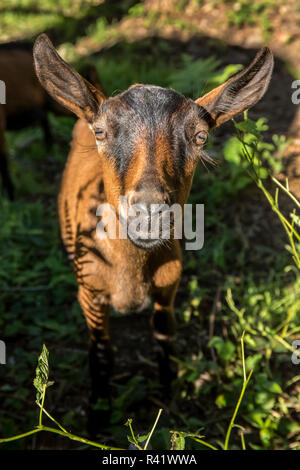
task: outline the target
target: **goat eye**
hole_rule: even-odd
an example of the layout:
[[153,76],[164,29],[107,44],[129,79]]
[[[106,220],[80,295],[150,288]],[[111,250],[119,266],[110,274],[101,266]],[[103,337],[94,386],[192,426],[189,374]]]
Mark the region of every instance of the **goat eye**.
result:
[[106,137],[106,131],[103,129],[99,129],[95,130],[95,135],[97,140],[104,140]]
[[205,131],[201,131],[197,133],[196,133],[195,137],[194,137],[196,145],[202,145],[206,142],[207,138],[207,132]]

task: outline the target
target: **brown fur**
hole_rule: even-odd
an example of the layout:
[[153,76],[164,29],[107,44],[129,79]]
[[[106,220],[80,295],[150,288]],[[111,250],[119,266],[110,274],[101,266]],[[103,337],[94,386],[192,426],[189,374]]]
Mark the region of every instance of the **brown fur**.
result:
[[[105,303],[110,303],[116,310],[123,312],[138,309],[145,304],[152,293],[153,289],[173,285],[179,280],[181,272],[179,242],[174,243],[171,251],[163,249],[158,252],[148,252],[134,246],[128,239],[122,240],[97,240],[95,229],[98,220],[95,215],[96,207],[103,202],[109,202],[117,207],[120,184],[117,175],[105,159],[100,158],[97,150],[94,146],[95,138],[86,121],[79,120],[74,128],[72,148],[63,177],[59,201],[59,215],[64,240],[67,244],[65,207],[66,201],[70,209],[69,218],[72,225],[71,231],[75,236],[78,224],[80,224],[80,231],[89,234],[85,239],[85,243],[89,245],[90,251],[86,253],[83,261],[89,261],[83,267],[81,273],[87,286],[101,292]],[[141,176],[138,172],[138,167],[143,168],[143,156],[142,152],[137,152],[139,159],[135,161],[132,173],[136,175],[135,185],[139,181]],[[172,267],[170,274],[171,281],[167,282],[163,267],[164,262],[168,264],[167,271]],[[97,256],[91,249],[99,251],[108,263],[101,263]],[[108,190],[108,194],[98,192],[101,180]],[[74,237],[69,251],[70,255],[74,254],[76,241]],[[83,145],[91,148],[82,154]],[[170,260],[176,260],[179,262],[169,265]],[[151,264],[151,273],[145,270]],[[129,190],[134,189],[134,185],[128,185]],[[113,195],[109,191],[113,187],[115,191]],[[90,175],[96,175],[93,179]]]

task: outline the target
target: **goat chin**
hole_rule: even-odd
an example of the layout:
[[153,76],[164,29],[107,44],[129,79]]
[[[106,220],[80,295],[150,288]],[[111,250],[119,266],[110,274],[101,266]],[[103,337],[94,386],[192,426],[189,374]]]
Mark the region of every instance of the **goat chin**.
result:
[[161,238],[156,239],[144,238],[135,238],[129,235],[128,233],[128,237],[132,244],[139,248],[144,250],[151,251],[159,248],[163,246],[167,246],[170,244],[170,240],[165,239]]
[[139,296],[135,298],[130,302],[129,299],[125,299],[128,302],[124,303],[124,296],[113,295],[111,298],[111,305],[114,310],[122,314],[138,313],[146,309],[150,304],[151,299],[149,295],[145,292],[143,296]]

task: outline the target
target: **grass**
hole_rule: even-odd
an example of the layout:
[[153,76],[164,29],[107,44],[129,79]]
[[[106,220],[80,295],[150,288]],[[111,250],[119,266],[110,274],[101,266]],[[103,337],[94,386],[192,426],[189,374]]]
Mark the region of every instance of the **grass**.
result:
[[247,25],[255,25],[260,23],[263,30],[267,30],[272,26],[268,18],[268,14],[276,8],[282,2],[276,2],[273,0],[259,0],[255,2],[248,0],[242,0],[235,2],[231,2],[233,7],[231,11],[228,12],[228,18],[229,24],[233,24],[239,27]]
[[[198,166],[189,202],[205,203],[205,242],[202,251],[184,253],[184,271],[176,302],[176,313],[179,324],[177,339],[179,375],[174,388],[174,397],[179,410],[169,409],[166,403],[151,438],[152,449],[181,448],[204,449],[208,443],[212,448],[297,449],[300,445],[299,413],[300,409],[299,374],[291,361],[293,340],[299,335],[300,307],[299,303],[300,279],[297,267],[299,214],[297,201],[290,199],[286,186],[278,184],[278,175],[283,169],[282,154],[287,143],[283,135],[267,139],[267,120],[252,121],[247,118],[231,126],[232,136],[225,141],[216,134],[207,144],[207,151],[223,163],[210,171]],[[0,397],[2,405],[0,413],[0,437],[23,433],[38,423],[42,426],[40,407],[35,411],[32,406],[32,373],[43,342],[50,351],[51,370],[55,383],[47,393],[45,404],[47,412],[75,437],[85,440],[85,410],[88,391],[87,348],[86,326],[76,299],[76,284],[60,244],[56,204],[60,175],[68,152],[73,119],[50,116],[55,143],[50,153],[46,156],[41,131],[36,128],[7,133],[13,177],[17,188],[17,199],[14,203],[1,198],[0,223],[1,258],[0,271],[0,330],[7,344],[8,365],[1,367]],[[166,41],[158,40],[153,48],[150,39],[144,48],[136,44],[124,43],[93,58],[105,88],[110,95],[126,88],[134,82],[143,82],[172,87],[193,97],[216,86],[238,69],[236,65],[221,69],[217,58],[195,61],[189,56],[172,54]],[[129,417],[133,419],[136,438],[145,436],[145,429],[151,430],[161,404],[157,370],[150,347],[142,350],[143,356],[130,361],[124,342],[118,342],[122,363],[119,369],[126,377],[114,380],[114,406],[111,422],[105,437],[105,446],[127,447],[130,428],[123,426]],[[13,14],[9,22],[5,13],[2,17],[4,35],[12,37],[11,29],[15,25],[13,37],[24,34],[29,35],[47,28],[49,23],[20,23]],[[3,444],[3,448],[38,448],[41,442],[39,437]],[[111,24],[100,19],[96,28],[87,20],[88,36],[105,34]],[[124,12],[139,18],[144,12],[141,6],[122,2]],[[55,17],[51,26],[71,24],[60,16],[50,0],[48,7]],[[69,14],[80,23],[88,12],[79,8]],[[243,152],[244,146],[256,150],[249,162]],[[124,335],[132,340],[130,324],[123,321]],[[67,26],[64,38],[66,50],[73,26]],[[252,369],[253,373],[242,401],[238,401]],[[136,374],[127,369],[136,362],[141,364]],[[75,56],[71,45],[70,52],[77,64],[87,59]],[[141,324],[133,341],[146,333]],[[65,2],[60,5],[66,15],[71,4]],[[259,179],[254,181],[251,164],[255,166]],[[33,2],[27,2],[26,7],[33,8]],[[234,413],[239,404],[237,420]],[[82,440],[77,446],[87,445]],[[244,330],[243,343],[239,343]]]

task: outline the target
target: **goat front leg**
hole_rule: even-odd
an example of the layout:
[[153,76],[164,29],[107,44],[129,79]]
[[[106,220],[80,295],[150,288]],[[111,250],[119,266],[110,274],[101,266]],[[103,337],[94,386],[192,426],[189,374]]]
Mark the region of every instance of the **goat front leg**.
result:
[[176,350],[173,341],[176,330],[176,321],[174,311],[174,300],[178,285],[178,283],[173,284],[175,285],[157,290],[154,294],[154,310],[150,322],[153,329],[153,333],[159,345],[159,355],[158,359],[159,365],[160,381],[164,388],[166,395],[170,395],[172,381],[177,378],[177,364],[169,357],[176,354]]
[[[110,339],[109,330],[109,305],[101,302],[102,296],[98,293],[81,285],[79,288],[78,297],[81,306],[83,310],[89,331],[90,336],[89,355],[89,363],[91,382],[91,387],[90,404],[88,412],[88,431],[90,435],[95,436],[104,425],[108,424],[111,411],[111,399],[110,378],[113,365],[113,356]],[[98,399],[102,399],[104,406],[100,409],[96,409]]]

